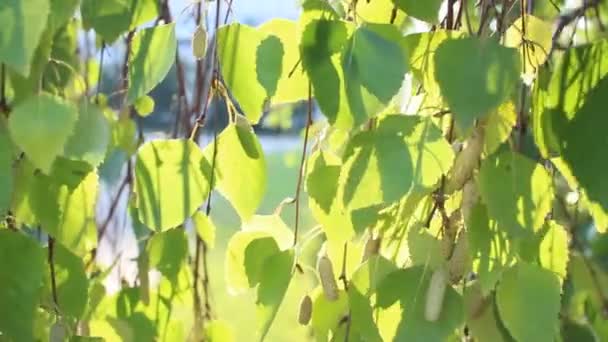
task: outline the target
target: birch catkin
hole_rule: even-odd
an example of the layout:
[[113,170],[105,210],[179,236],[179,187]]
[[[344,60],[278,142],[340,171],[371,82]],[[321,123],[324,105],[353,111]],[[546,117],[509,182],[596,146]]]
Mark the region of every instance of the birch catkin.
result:
[[437,321],[441,313],[444,298],[447,285],[447,271],[443,268],[439,268],[433,272],[430,280],[426,295],[425,312],[425,319],[430,322]]
[[319,259],[317,267],[321,283],[323,290],[325,296],[328,300],[333,301],[338,299],[338,289],[331,261],[328,257],[324,255]]

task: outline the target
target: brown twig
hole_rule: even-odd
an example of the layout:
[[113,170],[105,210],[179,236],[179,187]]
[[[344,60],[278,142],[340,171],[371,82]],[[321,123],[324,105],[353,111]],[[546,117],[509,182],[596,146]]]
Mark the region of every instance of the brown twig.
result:
[[309,82],[308,89],[307,114],[307,118],[306,122],[302,153],[300,163],[294,201],[295,203],[295,213],[294,234],[294,238],[293,245],[295,246],[297,243],[299,230],[300,206],[300,195],[302,186],[301,185],[303,179],[304,167],[306,159],[308,141],[309,139],[309,130],[312,123],[312,87],[311,82]]

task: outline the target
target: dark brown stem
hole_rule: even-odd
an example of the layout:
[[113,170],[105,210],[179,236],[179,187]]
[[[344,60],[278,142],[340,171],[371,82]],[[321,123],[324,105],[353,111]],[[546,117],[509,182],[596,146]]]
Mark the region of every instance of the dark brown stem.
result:
[[49,236],[48,239],[48,262],[50,270],[51,285],[52,299],[53,297],[55,315],[58,315],[59,313],[58,309],[59,307],[57,291],[55,272],[54,259],[54,239]]
[[455,3],[458,0],[448,0],[447,3],[447,8],[446,25],[446,29],[454,29],[454,12],[453,8]]
[[300,196],[301,192],[305,161],[306,161],[307,148],[309,136],[309,129],[312,123],[312,86],[309,81],[308,91],[307,114],[307,118],[306,122],[302,153],[300,163],[298,176],[295,194],[295,209],[294,238],[293,245],[295,246],[297,243],[299,230],[300,206]]

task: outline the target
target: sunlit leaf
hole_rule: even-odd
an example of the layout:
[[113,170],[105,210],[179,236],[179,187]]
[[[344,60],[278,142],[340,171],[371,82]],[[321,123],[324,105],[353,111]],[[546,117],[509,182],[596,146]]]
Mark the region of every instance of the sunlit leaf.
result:
[[174,63],[177,45],[174,23],[171,23],[141,30],[134,36],[131,45],[131,49],[128,72],[129,87],[126,94],[128,103],[132,104],[139,98],[145,95],[157,86],[166,76]]
[[200,239],[207,244],[208,248],[214,248],[215,244],[216,236],[216,227],[211,218],[206,215],[201,211],[197,211],[192,218],[196,231]]
[[209,190],[209,182],[201,167],[204,157],[199,147],[189,140],[155,140],[145,144],[138,150],[135,166],[135,188],[138,198],[138,210],[140,220],[149,227],[155,230],[160,231],[181,225],[187,218],[191,216],[207,197]]
[[527,75],[534,75],[537,70],[546,60],[552,47],[552,23],[544,21],[532,15],[527,14],[522,17],[518,18],[507,30],[505,34],[505,46],[519,49],[520,57],[522,64],[522,70]]
[[257,308],[258,332],[261,340],[264,339],[271,325],[282,302],[290,282],[294,268],[295,254],[293,249],[289,249],[275,254],[268,257],[261,268],[260,281],[257,291],[256,304]]
[[549,221],[548,224],[549,228],[540,245],[540,262],[542,266],[558,275],[561,282],[567,277],[567,267],[569,258],[568,251],[568,234],[564,228],[553,221]]
[[413,189],[427,190],[432,188],[449,169],[453,159],[453,151],[438,129],[431,121],[412,116],[394,115],[389,115],[378,122],[376,129],[372,131],[360,133],[352,138],[345,154],[346,161],[343,167],[341,177],[345,187],[343,201],[348,207],[355,209],[381,203],[389,203],[398,200]]
[[496,219],[500,225],[512,233],[518,233],[526,230],[529,232],[538,230],[542,225],[550,209],[553,196],[552,182],[549,174],[541,165],[516,152],[501,152],[483,160],[479,175],[479,188],[482,197],[487,206],[490,217]]
[[188,253],[188,243],[187,238],[183,229],[177,228],[154,234],[150,239],[146,248],[149,260],[149,267],[156,269],[169,279],[176,279],[178,273],[183,264],[186,260]]
[[377,301],[376,308],[382,311],[389,310],[395,305],[399,307],[400,319],[393,333],[395,340],[420,341],[443,341],[464,322],[463,298],[455,290],[448,286],[443,301],[440,315],[438,320],[434,322],[427,321],[424,315],[427,290],[432,272],[422,266],[413,267],[395,271],[385,277],[377,289]]
[[217,40],[218,44],[218,57],[223,78],[230,91],[249,120],[253,123],[257,123],[262,116],[265,102],[276,93],[278,81],[281,75],[283,57],[285,49],[280,39],[273,35],[268,34],[246,25],[237,23],[221,27],[218,32]]
[[[88,299],[88,281],[83,262],[78,256],[73,254],[59,243],[55,243],[53,248],[54,275],[57,294],[57,304],[60,311],[64,314],[74,318],[79,318],[83,316]],[[47,273],[46,286],[45,293],[50,304],[53,300],[52,293],[51,275]]]
[[298,27],[296,22],[283,19],[274,19],[264,23],[259,29],[263,32],[274,35],[279,38],[283,48],[282,68],[275,93],[272,97],[271,101],[273,104],[278,103],[294,102],[300,100],[305,100],[308,96],[308,78],[302,67],[300,57],[300,52],[298,42],[295,38],[298,33]]
[[207,146],[204,152],[207,166],[214,165],[214,184],[223,196],[227,198],[244,221],[248,220],[255,212],[261,203],[266,190],[266,163],[263,150],[257,137],[250,126],[245,123],[229,124],[217,138],[217,147],[212,143]]

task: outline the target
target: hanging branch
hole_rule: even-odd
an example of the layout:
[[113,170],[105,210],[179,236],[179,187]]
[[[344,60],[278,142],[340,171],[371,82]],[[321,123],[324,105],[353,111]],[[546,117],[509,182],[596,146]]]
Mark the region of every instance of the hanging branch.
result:
[[299,228],[300,208],[300,201],[301,185],[303,177],[305,161],[306,161],[307,148],[309,136],[309,130],[312,123],[312,87],[311,82],[309,82],[308,89],[307,114],[307,118],[306,122],[304,139],[303,144],[303,148],[301,157],[297,182],[294,201],[295,205],[295,215],[294,234],[293,247],[297,244]]
[[[183,115],[189,110],[188,101],[186,91],[184,67],[179,54],[179,45],[176,48],[175,60],[178,90],[177,106],[174,124],[172,130],[172,138],[177,138],[179,131],[179,124]],[[174,21],[168,4],[168,0],[164,0],[161,5],[161,11],[157,23],[162,19],[166,24]]]
[[[198,286],[200,276],[199,272],[201,258],[203,263],[203,288],[205,312],[205,318],[209,321],[212,317],[212,310],[210,300],[208,256],[208,245],[196,234],[195,258],[194,262],[193,279],[194,288],[193,289],[194,309],[195,319],[199,320],[201,301]],[[190,134],[190,139],[197,143],[200,129],[204,125],[204,121],[207,115],[214,93],[214,86],[217,75],[216,55],[217,47],[217,37],[214,41],[212,65],[212,78],[207,90],[205,106],[196,120],[193,128]],[[214,184],[214,179],[217,150],[217,131],[214,129],[213,148],[213,153],[211,165],[210,189],[205,210],[205,214],[209,216],[211,212],[212,195],[212,191]],[[219,0],[216,5],[215,22],[215,30],[216,38],[219,26],[221,3]],[[197,98],[200,103],[200,93],[197,93]]]

